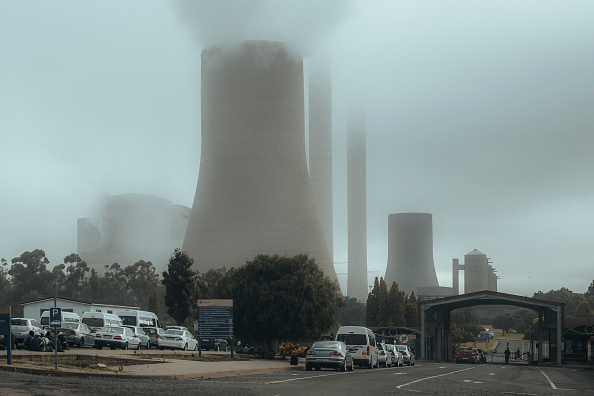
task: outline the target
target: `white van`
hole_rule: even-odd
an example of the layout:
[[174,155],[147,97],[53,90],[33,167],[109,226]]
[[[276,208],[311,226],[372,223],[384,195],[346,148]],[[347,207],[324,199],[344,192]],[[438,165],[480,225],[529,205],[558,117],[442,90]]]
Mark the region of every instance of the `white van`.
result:
[[344,342],[353,357],[353,363],[358,365],[360,367],[375,368],[379,367],[379,352],[375,335],[370,329],[359,326],[343,326],[338,329],[335,340]]
[[117,311],[117,315],[122,319],[124,325],[127,325],[141,327],[153,327],[162,328],[158,318],[156,314],[152,312],[136,310],[127,309],[123,310]]
[[101,312],[83,312],[82,322],[92,329],[96,329],[104,327],[117,327],[123,325],[122,319],[118,316],[114,314],[105,313]]
[[[62,315],[61,322],[64,323],[80,323],[81,319],[79,315],[75,313],[62,311]],[[49,322],[50,315],[50,311],[48,310],[42,313],[40,320],[41,325],[45,329],[50,327],[50,320]]]

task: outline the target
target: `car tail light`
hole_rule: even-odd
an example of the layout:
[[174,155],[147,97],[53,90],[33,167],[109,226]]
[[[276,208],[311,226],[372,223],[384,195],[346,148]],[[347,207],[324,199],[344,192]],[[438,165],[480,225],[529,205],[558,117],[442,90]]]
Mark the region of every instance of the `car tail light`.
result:
[[407,352],[405,351],[403,351],[401,352],[403,356],[407,356]]
[[330,355],[337,356],[342,356],[342,353],[337,351],[334,351],[330,353]]
[[101,334],[96,334],[95,337],[98,338],[102,338]]
[[392,356],[395,356],[395,352],[393,350],[391,353]]
[[381,355],[385,355],[385,351],[382,350],[380,354]]
[[76,331],[72,330],[71,332],[70,330],[70,335],[76,335],[77,334]]
[[122,337],[119,335],[117,335],[113,337],[113,339],[122,340]]
[[308,352],[307,350],[307,355],[316,355],[315,351],[309,350]]
[[157,340],[160,336],[157,332],[156,335]]

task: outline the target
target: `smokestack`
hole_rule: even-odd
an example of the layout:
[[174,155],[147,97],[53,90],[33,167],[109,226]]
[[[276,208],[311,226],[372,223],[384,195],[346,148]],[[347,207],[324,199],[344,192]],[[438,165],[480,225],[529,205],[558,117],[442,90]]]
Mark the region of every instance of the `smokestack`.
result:
[[389,286],[395,281],[405,293],[417,292],[417,287],[439,286],[434,265],[433,256],[432,225],[432,215],[428,213],[398,213],[389,215],[388,222],[388,259],[385,280]]
[[309,173],[317,209],[325,239],[332,259],[333,259],[333,217],[332,194],[332,114],[331,79],[330,66],[328,57],[322,56],[310,59],[309,66]]
[[364,301],[368,295],[367,260],[366,206],[366,136],[365,117],[362,110],[351,112],[351,117],[348,121],[347,129],[347,188],[348,210],[348,270],[347,293],[349,297]]
[[305,156],[303,61],[289,54],[282,43],[266,41],[246,41],[232,48],[212,47],[202,52],[202,136],[200,169],[195,198],[183,248],[195,261],[195,268],[202,272],[215,268],[241,266],[259,254],[293,255],[307,252],[333,280],[337,278],[317,215]]

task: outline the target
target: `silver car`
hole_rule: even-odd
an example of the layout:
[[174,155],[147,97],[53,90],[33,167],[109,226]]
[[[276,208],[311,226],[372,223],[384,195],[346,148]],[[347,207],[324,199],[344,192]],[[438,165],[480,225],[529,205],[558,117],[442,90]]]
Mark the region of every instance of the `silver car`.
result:
[[136,337],[133,330],[127,327],[105,327],[98,330],[95,334],[95,347],[100,350],[104,347],[109,347],[112,349],[120,348],[124,350],[129,349],[140,349],[140,339]]
[[[69,346],[75,345],[79,347],[88,346],[94,346],[94,341],[95,337],[91,330],[87,325],[83,323],[69,322],[62,322],[62,326],[57,329],[58,334],[62,332],[67,341]],[[52,333],[55,333],[55,330],[52,330]]]
[[40,335],[45,333],[42,328],[41,324],[38,320],[29,318],[11,318],[11,330],[15,337],[17,343],[21,343],[29,333],[31,331]]
[[132,329],[134,332],[135,336],[139,338],[140,340],[140,345],[145,348],[148,349],[150,348],[150,338],[148,334],[144,331],[142,327],[136,326],[127,325],[123,325],[122,327],[126,327]]
[[316,341],[309,349],[306,354],[306,370],[311,371],[313,367],[317,370],[321,370],[321,368],[331,368],[338,369],[342,371],[353,370],[353,361],[352,356],[344,342],[340,341]]
[[405,365],[406,364],[409,366],[414,366],[415,362],[415,356],[407,345],[396,345],[398,351],[402,354]]
[[391,344],[385,344],[386,349],[387,349],[391,356],[392,364],[394,366],[399,367],[404,365],[403,356],[397,349],[395,345]]
[[386,345],[382,343],[378,343],[378,352],[379,350],[378,364],[379,366],[390,367],[392,366],[392,361],[390,352],[387,350]]

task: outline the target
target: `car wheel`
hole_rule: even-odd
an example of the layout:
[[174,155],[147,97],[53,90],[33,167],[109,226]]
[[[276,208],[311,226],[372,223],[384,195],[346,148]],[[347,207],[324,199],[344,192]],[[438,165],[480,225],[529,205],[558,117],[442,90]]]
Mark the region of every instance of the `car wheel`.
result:
[[[128,348],[128,343],[126,343],[122,346],[122,350],[127,350]],[[115,349],[114,347],[113,349]]]
[[101,350],[102,348],[103,347],[97,346],[96,349]]
[[188,346],[187,342],[184,346],[183,350],[186,351],[188,350]]
[[82,347],[84,344],[84,337],[80,339],[78,345],[77,344],[78,348],[82,348]]
[[141,342],[139,342],[137,348],[137,350],[140,350],[141,348]]
[[306,363],[306,368],[305,366],[306,371],[311,371],[312,369],[311,365],[307,364]]
[[216,351],[220,351],[220,346],[218,343],[216,346],[216,350],[215,348]]
[[321,367],[320,366],[316,366],[315,369],[316,371],[320,371],[321,369]]
[[159,347],[160,350],[164,350],[166,348],[162,347]]
[[354,367],[353,361],[351,359],[351,363],[348,369],[349,371],[353,371]]
[[198,343],[195,343],[194,349],[192,350],[197,351],[198,349]]
[[224,350],[226,353],[228,349],[228,345],[225,345]]
[[344,372],[345,370],[346,372],[347,367],[346,358],[342,367],[340,367],[340,371]]

